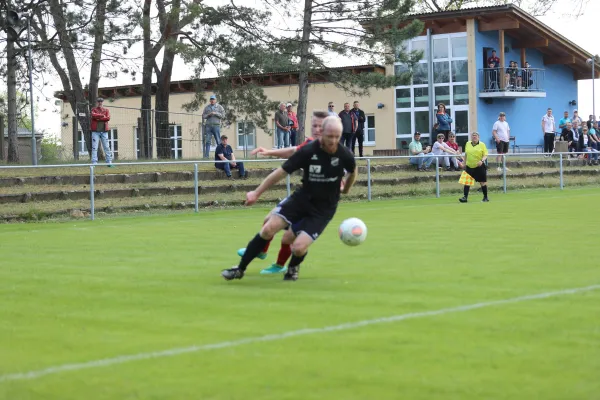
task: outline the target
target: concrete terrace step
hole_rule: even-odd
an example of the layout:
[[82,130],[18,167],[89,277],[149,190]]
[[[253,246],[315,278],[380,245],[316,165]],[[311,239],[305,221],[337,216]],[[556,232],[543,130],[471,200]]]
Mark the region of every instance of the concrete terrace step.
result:
[[[94,180],[95,184],[129,184],[159,182],[170,182],[193,181],[195,175],[190,171],[175,171],[171,172],[156,172],[122,173],[96,175]],[[44,176],[0,178],[0,187],[11,187],[17,185],[80,185],[89,184],[89,175],[56,175],[54,176]],[[559,168],[559,160],[552,159],[550,160],[523,161],[507,162],[508,168],[542,167]],[[406,171],[415,170],[414,166],[409,164],[404,160],[399,160],[399,164],[377,164],[371,166],[371,172],[389,172],[402,170]],[[216,171],[198,171],[198,181],[212,181],[224,178],[224,172]],[[248,176],[264,178],[275,168],[263,168],[259,169],[249,169]],[[586,165],[583,160],[563,160],[563,167]],[[366,174],[367,170],[365,166],[359,166],[359,174]]]

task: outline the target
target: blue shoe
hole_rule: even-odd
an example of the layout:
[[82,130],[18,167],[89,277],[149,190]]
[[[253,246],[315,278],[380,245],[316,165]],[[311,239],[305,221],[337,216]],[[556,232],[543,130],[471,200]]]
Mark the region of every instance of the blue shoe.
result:
[[[246,248],[240,248],[237,252],[237,253],[241,258],[245,253]],[[267,258],[267,253],[265,253],[261,252],[257,257],[263,260]]]
[[272,264],[272,265],[262,270],[261,270],[260,274],[273,274],[284,273],[287,271],[287,267],[283,266],[280,266],[275,263]]

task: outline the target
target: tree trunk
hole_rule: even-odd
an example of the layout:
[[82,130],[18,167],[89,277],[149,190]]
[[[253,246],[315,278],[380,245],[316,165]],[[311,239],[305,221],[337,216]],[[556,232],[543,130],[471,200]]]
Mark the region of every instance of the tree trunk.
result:
[[66,65],[69,78],[71,84],[74,101],[70,103],[74,113],[77,117],[86,141],[88,152],[91,158],[91,140],[90,123],[89,108],[81,81],[77,63],[71,43],[63,8],[59,0],[49,0],[50,12],[53,18],[56,31],[57,31],[62,52]]
[[312,24],[311,20],[312,16],[312,0],[304,0],[304,14],[302,34],[302,41],[300,49],[300,57],[299,88],[297,114],[298,120],[297,143],[304,141],[305,135],[305,125],[307,114],[308,79],[310,40],[310,36],[312,28]]
[[101,62],[102,50],[104,41],[106,10],[106,6],[107,0],[98,0],[96,4],[96,12],[94,28],[94,35],[95,33],[93,52],[92,50],[91,58],[88,100],[91,105],[95,104],[98,92],[99,78],[100,80],[99,74]]
[[159,140],[158,149],[158,158],[170,158],[174,156],[171,153],[172,146],[170,137],[171,133],[169,127],[169,107],[170,85],[175,55],[167,41],[163,57],[163,62],[160,75],[157,78],[157,89],[155,101],[155,109],[156,107],[155,117],[157,132],[157,140]]
[[[10,163],[18,163],[19,161],[17,119],[17,108],[16,85],[16,68],[17,66],[14,42],[9,38],[6,45],[7,67],[7,108],[8,148],[7,161]],[[4,132],[1,133],[3,136]]]

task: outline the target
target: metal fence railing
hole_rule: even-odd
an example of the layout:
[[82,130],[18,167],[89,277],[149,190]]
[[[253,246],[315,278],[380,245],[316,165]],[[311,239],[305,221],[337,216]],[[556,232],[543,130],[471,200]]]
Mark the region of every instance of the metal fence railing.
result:
[[[599,152],[589,152],[547,154],[533,153],[510,154],[501,155],[501,163],[494,164],[495,154],[490,154],[487,160],[498,168],[490,168],[488,180],[492,177],[494,189],[506,193],[511,179],[523,179],[527,173],[507,175],[507,161],[511,160],[514,169],[519,163],[527,163],[527,157],[531,157],[533,166],[540,163],[536,160],[541,156],[545,156],[544,160],[553,164],[547,171],[536,172],[537,176],[531,175],[529,179],[534,180],[540,177],[551,180],[556,187],[564,189],[565,165],[569,166],[568,174],[584,173],[570,167],[573,156],[581,166],[581,157],[589,157],[588,161],[597,163]],[[416,182],[414,177],[419,177],[420,172],[409,172],[410,156],[357,157],[357,162],[366,173],[366,183],[364,180],[365,174],[361,173],[362,181],[354,191],[363,191],[363,197],[367,202],[380,197],[381,188],[385,185],[409,186]],[[199,181],[199,168],[204,166],[203,173],[207,170],[215,171],[213,161],[197,160],[199,161],[179,161],[115,163],[117,174],[120,167],[151,166],[150,171],[161,171],[166,166],[190,166],[194,171],[186,172],[188,180],[193,180],[194,210],[199,212],[199,187],[207,183]],[[435,171],[435,176],[431,174],[420,175],[425,180],[420,183],[429,185],[424,193],[435,193],[436,198],[441,196],[442,183],[446,191],[452,185],[457,186],[458,174],[451,175],[441,170],[442,163],[446,165],[447,159],[461,156],[449,155],[431,155],[430,168]],[[62,168],[60,169],[85,168],[89,171],[89,196],[90,218],[95,219],[97,189],[96,182],[99,177],[105,178],[105,174],[98,175],[96,171],[104,166],[86,164],[27,166],[0,166],[0,174],[5,177],[10,170]],[[269,168],[262,168],[264,175],[285,160],[277,159],[248,159],[237,161],[246,163],[246,168],[250,170],[253,163],[269,163]],[[401,178],[392,176],[393,172],[389,172],[390,175],[381,175],[383,171],[398,171],[399,166],[407,170]],[[289,196],[292,189],[291,179],[288,174],[284,188],[279,186]],[[299,180],[294,176],[294,186],[299,185]],[[596,176],[595,171],[589,170],[589,176]],[[213,183],[214,178],[204,178]],[[374,195],[373,189],[380,191]],[[41,179],[50,179],[48,176]]]

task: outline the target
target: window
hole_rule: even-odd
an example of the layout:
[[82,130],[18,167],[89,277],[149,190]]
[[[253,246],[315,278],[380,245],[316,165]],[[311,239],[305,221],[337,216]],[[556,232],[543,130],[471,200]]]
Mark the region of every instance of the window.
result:
[[396,119],[397,135],[412,135],[411,124],[411,112],[400,112],[396,114]]
[[418,111],[414,113],[415,119],[415,131],[421,132],[423,138],[423,134],[431,132],[432,127],[433,123],[429,121],[429,111]]
[[466,85],[454,85],[453,88],[453,104],[456,105],[468,105],[468,86]]
[[365,115],[366,119],[364,129],[364,144],[367,145],[375,145],[375,116],[373,115]]
[[[421,132],[421,140],[423,144],[430,142],[433,136],[433,125],[435,121],[435,109],[430,110],[429,100],[433,99],[436,104],[441,102],[446,105],[446,110],[453,119],[452,128],[460,138],[468,132],[469,109],[468,84],[467,38],[465,33],[433,35],[431,52],[433,64],[433,94],[429,90],[428,86],[429,80],[427,58],[429,50],[427,40],[420,38],[405,42],[403,46],[409,50],[424,50],[424,58],[413,67],[413,81],[411,85],[400,85],[396,87],[396,148],[406,148],[410,142],[415,131]],[[394,64],[397,71],[405,71],[406,65],[398,62]]]
[[433,67],[434,79],[434,83],[438,84],[439,83],[450,83],[450,77],[449,64],[446,60],[442,62],[434,62]]
[[410,89],[396,89],[396,108],[410,108],[411,106]]
[[467,41],[466,37],[462,36],[463,37],[455,37],[451,38],[452,57],[455,58],[467,57]]
[[427,107],[429,106],[429,102],[428,89],[427,87],[421,87],[417,88],[414,88],[414,107]]
[[468,83],[468,66],[466,60],[460,60],[456,61],[452,61],[452,82],[463,82]]
[[414,65],[413,72],[413,84],[415,85],[424,84],[428,84],[428,77],[427,64],[425,63],[419,63]]
[[441,38],[439,39],[433,39],[433,56],[434,60],[437,59],[445,59],[449,58],[448,39],[449,38]]
[[169,125],[169,137],[171,145],[171,155],[173,159],[182,159],[182,130],[181,125]]
[[112,128],[107,132],[108,136],[108,141],[109,147],[112,153],[113,160],[119,159],[118,158],[118,129],[116,128]]
[[242,121],[237,123],[237,149],[254,149],[256,141],[256,130],[254,125],[252,122]]
[[448,86],[442,86],[438,87],[435,87],[435,99],[434,103],[436,106],[436,110],[437,108],[437,104],[442,103],[444,103],[447,108],[450,103],[450,87]]

